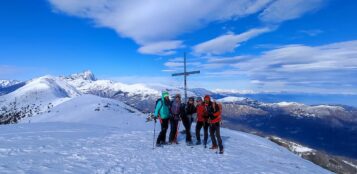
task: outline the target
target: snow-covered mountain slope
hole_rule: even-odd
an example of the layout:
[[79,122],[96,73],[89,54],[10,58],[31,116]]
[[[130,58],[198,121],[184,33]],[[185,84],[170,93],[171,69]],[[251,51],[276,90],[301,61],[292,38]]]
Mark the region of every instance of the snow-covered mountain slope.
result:
[[20,81],[14,80],[0,80],[0,88],[5,88],[16,84],[20,83]]
[[15,99],[15,98],[22,103],[27,103],[36,100],[40,102],[52,101],[61,98],[66,98],[78,96],[80,93],[72,86],[63,81],[60,78],[56,77],[48,76],[45,76],[31,80],[28,82],[22,87],[13,92],[2,97],[2,99],[6,99],[11,101],[11,99]]
[[236,97],[228,96],[230,97],[226,97],[221,99],[216,100],[219,102],[225,103],[234,102],[242,101],[247,99],[248,98],[240,97]]
[[[35,117],[29,117],[21,120],[22,123],[33,122],[60,122],[81,123],[101,125],[110,126],[119,126],[128,125],[127,122],[128,120],[137,119],[138,116],[142,116],[141,112],[121,102],[110,99],[100,97],[92,95],[81,95],[59,105],[51,109],[47,112],[39,115]],[[123,116],[127,118],[123,119],[119,116],[123,115]],[[133,120],[132,123],[136,123]],[[126,121],[125,123],[121,121]]]
[[[91,94],[103,97],[115,99],[126,103],[134,107],[139,108],[144,112],[152,112],[156,100],[161,97],[161,91],[168,91],[171,96],[178,94],[184,95],[184,90],[180,88],[174,87],[169,85],[157,84],[126,84],[109,80],[97,80],[94,75],[89,71],[84,72],[76,74],[65,77],[60,77],[69,84],[73,86],[77,89],[84,94]],[[189,91],[187,96],[198,96],[193,92]]]
[[331,116],[342,115],[347,113],[346,109],[340,106],[324,105],[312,105],[312,106],[294,102],[280,102],[278,103],[274,103],[270,104],[268,103],[262,104],[274,108],[278,108],[283,110],[293,116],[318,117],[322,117]]
[[[145,112],[151,112],[154,107],[155,100],[160,97],[161,91],[168,91],[173,96],[177,94],[185,95],[183,89],[170,86],[169,84],[165,85],[161,84],[152,85],[148,84],[133,84],[131,85],[118,82],[114,82],[109,80],[97,80],[91,71],[85,71],[85,72],[72,75],[63,78],[64,81],[73,86],[81,92],[85,94],[92,94],[104,97],[120,100]],[[264,110],[268,112],[272,110],[278,110],[294,116],[305,117],[321,117],[339,115],[348,115],[348,113],[343,107],[339,106],[320,105],[312,106],[299,103],[291,102],[269,103],[265,103],[250,99],[250,98],[236,96],[232,96],[229,94],[236,94],[238,91],[217,90],[214,92],[201,88],[196,88],[188,90],[188,96],[202,96],[208,94],[214,97],[219,97],[217,101],[229,104],[233,103],[240,106],[250,106],[248,107],[240,107],[248,115],[255,115],[258,110]],[[240,91],[248,93],[250,91]]]
[[113,97],[119,93],[126,93],[130,98],[130,96],[134,96],[141,95],[145,100],[145,96],[151,96],[149,95],[157,96],[162,95],[160,91],[149,88],[146,86],[142,84],[134,84],[130,85],[117,82],[115,82],[108,80],[96,80],[98,81],[93,81],[82,86],[78,89],[84,93],[100,93],[109,97]]
[[[57,77],[47,76],[42,77],[38,78],[28,81],[25,85],[10,93],[2,96],[0,96],[0,105],[1,123],[6,122],[17,122],[18,119],[26,116],[30,116],[35,115],[39,113],[44,112],[53,107],[59,104],[72,98],[80,95],[79,91],[64,81]],[[19,118],[12,118],[17,117]]]
[[[29,118],[21,124],[0,126],[0,164],[1,173],[127,173],[317,173],[331,173],[307,161],[266,139],[252,135],[222,128],[222,133],[225,149],[225,155],[218,155],[214,151],[198,146],[185,146],[185,135],[178,135],[179,145],[168,145],[161,148],[152,149],[153,131],[154,122],[145,123],[145,116],[140,114],[133,109],[117,101],[88,95],[80,96],[54,107],[50,113],[44,113],[36,117]],[[156,125],[156,136],[160,125]]]

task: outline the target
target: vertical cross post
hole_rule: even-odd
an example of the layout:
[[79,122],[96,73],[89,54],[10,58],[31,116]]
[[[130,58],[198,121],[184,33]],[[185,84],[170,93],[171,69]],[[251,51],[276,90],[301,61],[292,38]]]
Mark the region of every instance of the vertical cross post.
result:
[[185,99],[184,100],[186,104],[187,100],[187,76],[191,75],[192,74],[198,74],[201,72],[199,71],[195,71],[187,72],[187,68],[186,63],[187,65],[186,58],[186,53],[184,53],[184,72],[182,73],[176,73],[171,75],[174,76],[184,76],[184,94]]

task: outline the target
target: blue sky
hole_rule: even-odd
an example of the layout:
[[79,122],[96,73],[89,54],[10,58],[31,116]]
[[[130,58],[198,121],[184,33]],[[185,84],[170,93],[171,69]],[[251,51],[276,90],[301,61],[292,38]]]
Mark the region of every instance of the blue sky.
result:
[[215,1],[199,0],[195,1],[183,0],[164,1],[154,0],[90,0],[86,1],[68,0],[13,0],[0,2],[0,79],[11,79],[26,80],[46,74],[65,75],[90,69],[100,78],[117,80],[128,83],[164,83],[181,86],[182,77],[171,78],[170,73],[182,71],[182,54],[187,51],[189,70],[202,70],[200,75],[190,76],[190,87],[202,87],[210,89],[230,89],[263,92],[278,92],[283,91],[321,93],[357,93],[357,9],[357,1],[351,0],[245,0],[237,1],[227,0]]

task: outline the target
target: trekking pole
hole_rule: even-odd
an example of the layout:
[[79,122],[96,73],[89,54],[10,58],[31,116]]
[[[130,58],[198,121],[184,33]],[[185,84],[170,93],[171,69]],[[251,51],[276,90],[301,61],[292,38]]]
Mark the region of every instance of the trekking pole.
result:
[[153,149],[155,149],[155,144],[156,130],[156,119],[154,119],[154,130],[153,143]]

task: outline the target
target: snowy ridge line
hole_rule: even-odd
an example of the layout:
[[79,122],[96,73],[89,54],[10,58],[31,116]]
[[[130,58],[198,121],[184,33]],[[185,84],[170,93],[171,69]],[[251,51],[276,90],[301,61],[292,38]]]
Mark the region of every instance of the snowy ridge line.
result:
[[[0,127],[0,139],[7,139],[0,146],[0,168],[3,173],[10,173],[14,171],[26,173],[30,171],[37,173],[120,173],[155,173],[159,172],[170,173],[293,173],[311,173],[324,174],[330,172],[303,159],[285,149],[266,139],[249,134],[222,128],[221,132],[226,151],[225,155],[218,155],[202,146],[187,147],[185,143],[185,135],[179,134],[179,145],[170,145],[152,150],[153,122],[146,123],[144,114],[137,112],[130,112],[124,108],[130,108],[121,102],[92,95],[81,95],[54,107],[50,113],[45,113],[22,120],[22,124]],[[31,163],[18,160],[19,157],[23,159],[31,159]],[[7,133],[17,133],[17,137]],[[211,167],[201,167],[206,165]],[[23,134],[20,132],[28,132]]]

